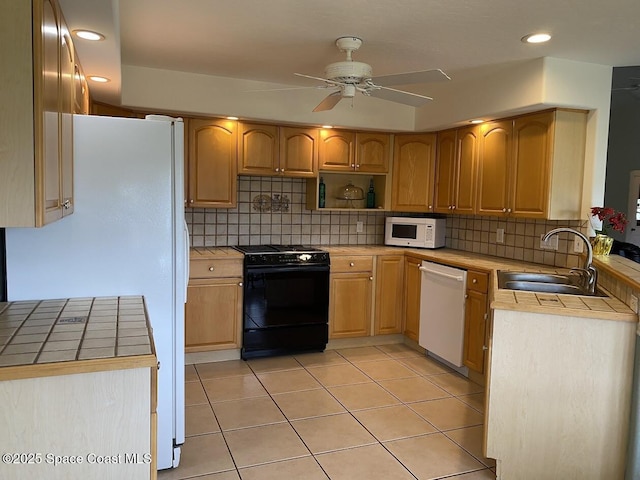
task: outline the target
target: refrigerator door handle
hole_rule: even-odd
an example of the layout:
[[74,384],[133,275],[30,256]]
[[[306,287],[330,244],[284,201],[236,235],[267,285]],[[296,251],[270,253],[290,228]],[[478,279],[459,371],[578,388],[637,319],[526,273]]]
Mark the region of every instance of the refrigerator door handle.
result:
[[184,270],[185,274],[184,283],[184,293],[185,291],[184,299],[186,304],[187,298],[188,285],[190,273],[189,253],[190,251],[190,241],[189,232],[186,220],[184,220],[183,222],[184,230],[183,228],[184,237],[185,241],[184,242],[185,247],[184,256],[184,263],[185,267]]

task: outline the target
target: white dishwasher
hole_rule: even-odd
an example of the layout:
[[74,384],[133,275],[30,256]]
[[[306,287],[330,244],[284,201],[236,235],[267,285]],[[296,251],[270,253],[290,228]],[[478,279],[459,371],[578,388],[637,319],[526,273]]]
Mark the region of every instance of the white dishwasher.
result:
[[421,278],[421,290],[419,336],[419,345],[428,351],[457,367],[463,367],[464,324],[465,320],[465,296],[467,271],[430,262],[423,261],[419,268],[422,273]]

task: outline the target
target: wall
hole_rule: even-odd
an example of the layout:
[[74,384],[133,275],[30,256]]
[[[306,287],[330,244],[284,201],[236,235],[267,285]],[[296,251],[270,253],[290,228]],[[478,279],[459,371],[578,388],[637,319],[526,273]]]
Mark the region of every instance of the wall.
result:
[[[247,176],[240,176],[238,180],[238,207],[233,209],[217,209],[187,208],[186,213],[192,246],[220,246],[274,244],[345,245],[384,244],[384,219],[393,213],[372,211],[341,212],[306,209],[306,183],[305,179]],[[572,253],[573,238],[565,233],[559,238],[559,251],[544,251],[539,248],[540,236],[555,227],[564,226],[579,228],[582,222],[565,222],[524,219],[504,219],[496,217],[452,216],[447,218],[446,247],[500,257],[563,267],[581,266],[579,254]],[[260,195],[287,197],[289,201],[289,212],[274,211],[260,212],[256,200]],[[497,227],[505,229],[504,245],[495,243]],[[363,221],[363,232],[357,233],[357,221]]]

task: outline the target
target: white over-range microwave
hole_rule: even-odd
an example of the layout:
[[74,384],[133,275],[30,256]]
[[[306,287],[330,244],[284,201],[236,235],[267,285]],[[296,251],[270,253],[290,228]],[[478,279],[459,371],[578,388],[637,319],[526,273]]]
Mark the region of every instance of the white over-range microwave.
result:
[[445,224],[446,220],[442,218],[389,217],[386,218],[385,239],[385,245],[403,246],[434,249],[445,246]]

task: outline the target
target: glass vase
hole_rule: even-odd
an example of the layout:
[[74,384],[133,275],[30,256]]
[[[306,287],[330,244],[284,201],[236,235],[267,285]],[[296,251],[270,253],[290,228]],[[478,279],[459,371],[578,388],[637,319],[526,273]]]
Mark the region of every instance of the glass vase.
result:
[[603,234],[597,234],[592,240],[593,255],[609,255],[613,244],[613,238]]

